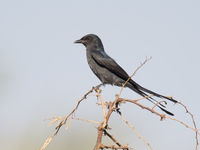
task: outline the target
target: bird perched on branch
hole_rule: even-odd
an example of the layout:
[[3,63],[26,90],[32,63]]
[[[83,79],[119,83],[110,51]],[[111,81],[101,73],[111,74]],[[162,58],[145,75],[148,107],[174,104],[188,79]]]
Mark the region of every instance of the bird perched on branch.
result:
[[[109,84],[118,86],[122,86],[128,79],[128,81],[125,86],[129,88],[144,97],[149,95],[146,94],[152,94],[157,97],[166,99],[171,101],[175,103],[177,103],[177,101],[170,97],[168,97],[161,95],[143,87],[131,79],[129,81],[129,76],[120,65],[115,62],[116,61],[109,56],[108,56],[104,50],[104,48],[100,38],[96,35],[92,34],[88,34],[83,37],[79,40],[76,40],[75,43],[82,43],[86,48],[87,61],[91,69],[94,73],[101,81],[104,84]],[[161,104],[156,105],[163,111],[169,115],[173,115],[173,114],[162,107],[166,107],[165,106]],[[157,102],[154,98],[150,97],[149,96],[148,100],[155,104]]]

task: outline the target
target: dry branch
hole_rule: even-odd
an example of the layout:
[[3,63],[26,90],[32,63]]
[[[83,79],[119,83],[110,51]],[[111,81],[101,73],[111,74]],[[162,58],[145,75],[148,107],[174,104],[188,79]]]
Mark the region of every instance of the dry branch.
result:
[[153,150],[152,146],[150,144],[146,139],[142,137],[132,124],[127,121],[122,115],[120,115],[121,119],[131,128],[138,138],[142,140],[151,150]]
[[[115,109],[115,105],[118,101],[118,96],[116,96],[115,100],[111,104],[109,107],[108,111],[106,115],[106,117],[104,117],[104,120],[101,124],[97,129],[98,129],[98,134],[96,144],[93,150],[98,150],[102,148],[101,145],[102,147],[102,141],[103,133],[104,133],[106,132],[107,124],[112,113]],[[98,95],[97,94],[98,98],[100,98],[102,97],[98,97],[100,96]],[[116,142],[118,143],[120,142],[115,141],[116,144]],[[103,106],[104,101],[102,104]],[[103,108],[102,111],[104,111]]]
[[116,145],[121,146],[123,146],[110,134],[109,134],[107,130],[104,130],[104,135],[108,136]]
[[100,84],[96,86],[91,89],[79,100],[78,100],[77,104],[73,110],[65,117],[64,118],[63,120],[59,122],[60,123],[56,126],[55,130],[56,129],[53,135],[46,139],[46,140],[42,146],[41,146],[39,150],[43,150],[49,145],[52,140],[57,134],[62,126],[66,124],[67,119],[77,110],[81,102],[85,99],[86,99],[89,94],[98,89],[100,88],[98,87],[100,87],[104,84]]
[[194,117],[194,115],[190,112],[186,106],[187,105],[182,104],[184,103],[178,102],[178,104],[179,104],[184,107],[184,108],[187,114],[188,113],[189,114],[192,120],[193,124],[194,127],[196,131],[195,132],[195,137],[196,141],[195,150],[199,149],[198,148],[199,142],[198,141],[198,137],[199,131],[198,131]]

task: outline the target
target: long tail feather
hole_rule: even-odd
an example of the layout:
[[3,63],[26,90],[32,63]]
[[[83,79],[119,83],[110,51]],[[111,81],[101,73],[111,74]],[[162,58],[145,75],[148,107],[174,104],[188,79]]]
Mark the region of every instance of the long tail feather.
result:
[[[161,95],[149,90],[145,88],[144,88],[132,80],[130,80],[131,85],[127,85],[128,87],[140,95],[144,97],[147,96],[149,96],[144,92],[150,93],[148,94],[153,94],[153,95],[158,97],[160,98],[164,98],[169,100],[175,103],[177,102],[177,101],[171,98],[164,96]],[[159,103],[157,106],[163,111],[168,114],[172,116],[174,116],[174,114],[165,109],[164,110],[165,106]],[[147,97],[149,98],[145,98],[154,104],[158,103],[158,101],[151,97]]]
[[154,92],[141,86],[132,80],[130,80],[130,82],[131,84],[136,86],[139,90],[141,90],[150,94],[152,94],[157,97],[162,98],[168,99],[169,100],[175,103],[179,102],[178,101],[173,99],[174,98],[164,96]]

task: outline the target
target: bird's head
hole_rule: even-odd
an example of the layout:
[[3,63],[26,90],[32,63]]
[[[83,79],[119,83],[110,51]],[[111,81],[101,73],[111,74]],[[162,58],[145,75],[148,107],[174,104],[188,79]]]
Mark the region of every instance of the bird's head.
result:
[[77,40],[73,43],[82,43],[87,49],[91,49],[89,48],[94,49],[103,49],[103,45],[100,39],[97,35],[91,34],[87,34],[89,35],[86,35],[79,40]]

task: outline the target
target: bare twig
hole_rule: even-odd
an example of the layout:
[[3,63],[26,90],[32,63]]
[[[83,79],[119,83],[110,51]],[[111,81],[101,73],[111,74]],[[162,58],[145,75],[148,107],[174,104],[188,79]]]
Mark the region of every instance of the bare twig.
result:
[[182,121],[179,120],[173,117],[169,116],[165,116],[165,118],[167,118],[171,120],[173,120],[181,124],[187,128],[191,129],[192,130],[197,134],[200,135],[200,131],[199,133],[198,129],[196,129],[188,125]]
[[104,129],[104,134],[108,136],[116,145],[121,146],[122,146],[114,137],[105,130]]
[[65,124],[66,124],[67,119],[77,110],[80,104],[83,100],[87,98],[88,95],[97,89],[104,84],[100,84],[94,87],[85,94],[77,103],[77,104],[73,110],[61,121],[59,123],[56,127],[55,133],[51,136],[48,138],[47,139],[44,143],[40,148],[39,150],[43,150],[49,145],[52,140],[57,134],[62,126]]
[[41,148],[40,146],[40,150],[44,150],[51,142],[56,135],[54,133],[52,136],[48,137],[42,146]]
[[119,150],[119,149],[124,150],[128,150],[129,148],[129,147],[125,145],[126,146],[117,146],[111,145],[109,146],[102,144],[100,146],[101,149],[106,149]]
[[104,120],[103,127],[107,126],[106,125],[106,121],[105,123],[106,119],[106,113],[103,100],[100,94],[100,89],[98,89],[96,90],[97,94],[97,97],[100,99],[103,113],[104,117]]
[[167,104],[166,101],[163,100],[161,101],[156,102],[152,108],[153,109],[157,106],[163,102],[166,104]]
[[74,120],[78,120],[90,123],[96,124],[100,124],[100,122],[92,120],[89,120],[81,118],[71,118]]
[[120,115],[121,119],[131,128],[138,138],[142,140],[151,150],[153,150],[153,149],[149,142],[144,138],[140,135],[133,125],[128,122],[122,115]]
[[53,117],[45,120],[53,120],[47,125],[50,126],[55,123],[56,123],[56,121],[58,126],[63,119],[63,117],[58,117],[60,116],[57,117]]
[[146,58],[136,69],[132,75],[123,83],[119,93],[119,98],[124,88],[128,82],[132,77],[136,75],[137,71],[143,67],[146,63],[152,59],[152,57],[148,58]]
[[[193,125],[196,131],[198,131],[194,117],[194,115],[190,112],[186,106],[187,105],[182,104],[184,103],[178,102],[178,104],[179,104],[184,107],[184,108],[187,114],[188,113],[190,115],[193,123]],[[198,140],[198,132],[195,132],[195,137],[196,141],[195,150],[199,149],[198,148],[199,143]]]

